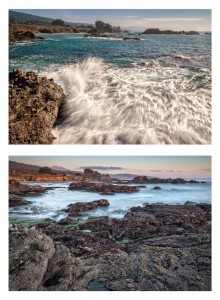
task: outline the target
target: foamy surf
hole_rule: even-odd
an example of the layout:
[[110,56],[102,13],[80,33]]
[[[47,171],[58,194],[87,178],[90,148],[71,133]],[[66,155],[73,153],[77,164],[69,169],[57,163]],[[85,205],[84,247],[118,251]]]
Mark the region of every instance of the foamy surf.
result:
[[60,68],[59,72],[46,73],[47,77],[52,78],[63,87],[66,96],[62,109],[59,125],[54,128],[55,144],[207,144],[211,143],[211,86],[210,70],[203,68],[192,68],[193,62],[190,67],[181,67],[179,61],[182,57],[174,57],[170,60],[163,58],[138,62],[127,68],[105,63],[100,59],[91,57],[79,63]]

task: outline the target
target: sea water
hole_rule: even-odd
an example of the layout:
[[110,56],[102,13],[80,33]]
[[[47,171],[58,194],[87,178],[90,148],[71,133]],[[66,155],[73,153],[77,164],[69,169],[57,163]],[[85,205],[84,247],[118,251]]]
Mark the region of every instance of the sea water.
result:
[[63,105],[59,122],[54,126],[53,134],[56,138],[53,143],[64,144],[211,144],[211,34],[189,35],[140,35],[134,34],[129,36],[138,37],[142,40],[131,40],[95,38],[84,38],[82,34],[43,34],[44,40],[19,43],[9,47],[9,69],[22,69],[26,71],[33,71],[52,79],[63,87],[66,96]]
[[[168,204],[183,204],[187,201],[192,201],[198,203],[211,203],[211,179],[197,179],[205,182],[206,183],[192,184],[153,184],[141,185],[139,192],[133,193],[117,193],[114,195],[101,195],[98,193],[94,193],[82,191],[74,191],[68,190],[69,182],[55,183],[57,182],[29,182],[29,184],[53,188],[40,195],[24,197],[27,200],[32,201],[32,204],[16,207],[9,208],[9,217],[11,221],[38,220],[42,220],[46,218],[50,218],[57,221],[67,216],[67,213],[64,211],[70,203],[83,202],[88,202],[101,199],[107,199],[110,204],[108,207],[100,208],[82,213],[84,218],[102,216],[107,216],[117,218],[123,218],[131,207],[142,206],[146,203],[155,203],[160,202]],[[153,190],[154,187],[159,185],[162,190]]]

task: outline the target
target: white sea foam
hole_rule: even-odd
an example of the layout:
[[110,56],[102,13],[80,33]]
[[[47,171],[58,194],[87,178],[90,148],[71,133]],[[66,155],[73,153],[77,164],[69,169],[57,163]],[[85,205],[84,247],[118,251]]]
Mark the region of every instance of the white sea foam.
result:
[[210,70],[206,69],[181,68],[178,63],[179,57],[168,64],[165,58],[164,63],[160,60],[151,60],[135,63],[129,68],[121,67],[104,63],[100,58],[89,58],[80,63],[60,68],[59,72],[51,72],[46,75],[62,85],[66,95],[63,106],[61,124],[53,129],[53,134],[56,138],[53,143],[64,144],[191,144],[207,144],[211,142],[211,87]]

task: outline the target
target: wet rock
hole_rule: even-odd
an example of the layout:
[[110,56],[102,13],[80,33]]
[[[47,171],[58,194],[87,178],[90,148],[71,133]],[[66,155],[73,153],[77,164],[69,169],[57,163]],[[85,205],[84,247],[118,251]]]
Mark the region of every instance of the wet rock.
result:
[[36,36],[33,32],[29,31],[19,31],[11,32],[10,30],[9,37],[9,42],[10,44],[14,44],[16,42],[25,41],[42,40],[44,39],[41,37]]
[[[208,221],[209,211],[208,207],[196,205],[181,205],[149,204],[142,207],[134,207],[127,213],[123,219],[117,219],[106,217],[92,218],[77,227],[71,226],[62,226],[49,224],[40,230],[35,228],[29,229],[17,224],[10,224],[10,266],[15,264],[15,269],[9,274],[18,275],[15,281],[10,276],[10,290],[39,290],[100,291],[211,291],[211,227]],[[49,256],[45,254],[48,250],[46,243],[53,249]],[[42,260],[38,260],[39,248],[41,249]],[[81,230],[91,228],[93,232],[84,232]],[[26,277],[22,274],[26,270],[30,271]],[[34,262],[36,251],[37,267]],[[46,267],[43,263],[48,256]],[[25,261],[29,262],[26,269]],[[37,275],[37,270],[42,273]],[[30,287],[26,284],[30,281]]]
[[68,225],[73,224],[73,221],[74,223],[77,219],[78,218],[74,218],[66,217],[68,218],[64,218],[58,221],[58,224],[61,225]]
[[[13,180],[9,182],[9,193],[12,194],[19,196],[28,196],[37,195],[42,193],[48,190],[47,188],[42,188],[44,187],[34,185],[34,186],[22,184],[17,181]],[[22,200],[21,198],[20,200]]]
[[157,186],[156,186],[152,189],[155,190],[161,190],[161,187]]
[[128,193],[137,192],[140,190],[136,187],[135,186],[117,185],[107,184],[99,183],[83,182],[85,181],[81,182],[74,182],[69,185],[68,189],[71,190],[85,190],[90,192],[105,193]]
[[32,72],[25,72],[20,70],[9,72],[9,140],[10,144],[50,144],[53,139],[51,132],[53,125],[56,120],[59,108],[64,97],[63,91],[61,87],[54,83],[52,79],[48,79],[45,77],[38,77],[36,73]]
[[133,183],[150,183],[154,184],[165,183],[177,184],[194,183],[199,183],[198,181],[194,180],[187,181],[181,178],[177,178],[173,179],[170,178],[166,179],[154,177],[154,178],[149,177],[145,176],[137,176],[130,182]]
[[102,199],[100,200],[93,201],[91,202],[87,202],[83,203],[79,202],[73,204],[69,204],[67,209],[64,211],[69,212],[70,217],[71,216],[74,216],[78,214],[80,212],[82,212],[95,209],[99,207],[105,207],[110,205],[108,200]]
[[21,206],[22,205],[30,204],[33,202],[25,200],[21,197],[14,194],[9,194],[9,207]]

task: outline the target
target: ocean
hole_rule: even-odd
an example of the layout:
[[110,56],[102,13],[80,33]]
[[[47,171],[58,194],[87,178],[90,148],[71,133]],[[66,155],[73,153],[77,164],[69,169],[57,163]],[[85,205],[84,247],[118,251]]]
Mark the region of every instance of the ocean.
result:
[[[83,202],[88,202],[101,199],[107,199],[110,203],[109,207],[100,208],[83,213],[83,218],[106,216],[117,218],[123,218],[131,207],[140,206],[146,203],[155,203],[160,202],[168,204],[183,204],[187,201],[192,201],[198,203],[211,203],[211,180],[206,178],[199,178],[198,181],[205,181],[205,183],[195,184],[153,184],[141,185],[144,187],[135,193],[120,193],[113,195],[99,195],[101,194],[82,191],[72,191],[68,190],[69,182],[29,182],[29,184],[36,185],[40,185],[44,187],[54,187],[54,189],[48,191],[41,195],[24,197],[24,199],[34,202],[31,204],[9,208],[9,221],[39,221],[48,218],[58,221],[63,218],[68,217],[64,210],[70,203]],[[153,187],[160,185],[161,190],[153,190]]]
[[22,69],[26,71],[34,71],[41,75],[52,78],[63,87],[66,95],[59,120],[53,130],[54,144],[211,144],[211,34],[189,35],[129,35],[129,37],[140,37],[141,40],[127,40],[96,38],[84,38],[82,34],[41,34],[46,40],[30,42],[23,42],[10,46],[9,53],[9,70]]

